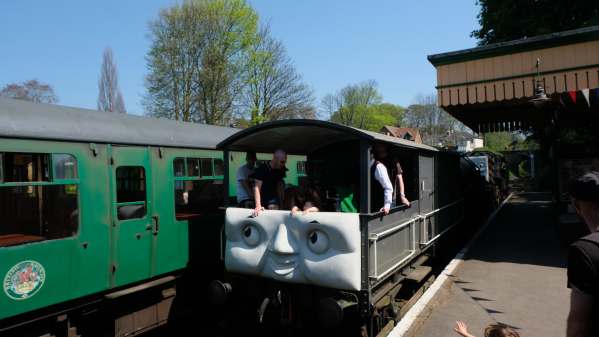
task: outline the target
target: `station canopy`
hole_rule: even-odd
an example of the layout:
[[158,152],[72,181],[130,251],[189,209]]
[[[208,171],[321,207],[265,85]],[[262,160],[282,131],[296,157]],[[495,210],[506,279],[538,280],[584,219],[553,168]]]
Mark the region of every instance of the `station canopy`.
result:
[[271,153],[278,149],[282,149],[291,154],[307,154],[325,146],[338,142],[354,140],[366,140],[372,142],[382,142],[390,145],[413,148],[428,151],[438,151],[436,148],[395,137],[325,121],[305,119],[290,119],[263,123],[243,130],[227,138],[217,146],[221,149],[235,151],[252,151],[266,153]]
[[[519,130],[546,123],[557,108],[568,113],[561,117],[574,119],[580,116],[599,114],[599,53],[599,26],[585,28],[555,33],[506,42],[492,44],[475,48],[427,56],[437,71],[437,88],[438,105],[476,132],[503,131]],[[550,100],[544,101],[535,100],[535,87],[539,82]]]

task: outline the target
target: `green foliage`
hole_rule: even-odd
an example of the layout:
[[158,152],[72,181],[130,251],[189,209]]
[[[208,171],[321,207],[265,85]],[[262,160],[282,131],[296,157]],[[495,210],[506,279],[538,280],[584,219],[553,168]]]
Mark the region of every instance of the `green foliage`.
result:
[[509,149],[513,141],[512,134],[508,132],[493,132],[484,134],[484,143],[485,147],[494,151],[504,151]]
[[490,149],[494,152],[504,151],[523,150],[527,151],[530,150],[538,150],[539,146],[537,142],[533,139],[520,134],[508,132],[494,132],[484,134],[484,144],[486,149]]
[[331,116],[330,120],[334,122],[367,130],[378,132],[384,125],[401,125],[405,109],[403,107],[389,103],[381,103],[368,106],[364,105],[359,105],[352,107],[354,113],[357,117],[350,123],[343,119],[343,117],[349,115],[349,108],[343,107]]
[[377,83],[372,80],[356,84],[347,85],[335,94],[330,94],[324,97],[322,103],[325,111],[331,121],[341,124],[378,132],[385,125],[401,125],[405,110],[403,107],[389,103],[383,103],[381,94],[378,92]]
[[599,24],[599,1],[592,0],[577,1],[555,0],[478,0],[477,2],[480,7],[478,18],[480,29],[472,31],[471,36],[477,38],[480,45],[513,40],[567,30],[590,26]]
[[382,103],[369,107],[368,109],[364,125],[364,129],[378,132],[383,126],[388,125],[397,126],[402,124],[403,117],[405,110],[403,107],[389,103]]
[[212,124],[227,124],[232,118],[235,100],[239,97],[243,84],[250,49],[258,40],[257,32],[258,16],[251,6],[244,0],[187,0],[161,11],[158,18],[150,23],[151,48],[146,57],[149,74],[146,79],[147,95],[143,101],[148,113],[152,115],[187,121],[197,121]]

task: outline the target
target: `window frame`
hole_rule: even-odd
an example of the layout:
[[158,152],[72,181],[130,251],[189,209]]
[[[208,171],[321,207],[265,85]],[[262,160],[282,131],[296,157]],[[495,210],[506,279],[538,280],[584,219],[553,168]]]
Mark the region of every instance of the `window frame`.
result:
[[[119,223],[122,222],[140,220],[144,220],[148,218],[148,193],[147,172],[146,167],[142,165],[122,165],[115,167],[114,175],[115,191],[114,200],[113,204],[116,218]],[[141,168],[143,171],[143,177],[144,186],[145,200],[141,201],[136,201],[118,202],[118,179],[118,170],[121,168]],[[144,205],[144,214],[142,217],[138,217],[123,219],[119,219],[119,207],[124,206],[133,206],[136,205]]]
[[[176,181],[203,180],[217,180],[224,179],[225,172],[223,172],[223,175],[215,175],[215,161],[221,158],[208,157],[186,156],[181,156],[173,158],[172,164],[172,176],[175,182]],[[189,176],[188,168],[187,163],[189,159],[200,160],[200,171],[198,176]],[[203,175],[201,168],[201,159],[210,159],[211,163],[212,175]],[[184,164],[184,176],[177,176],[175,169],[175,161],[180,160],[178,159],[182,159]]]
[[[177,156],[173,158],[171,167],[172,171],[171,175],[173,179],[173,190],[176,191],[178,183],[184,186],[186,181],[220,181],[224,183],[224,175],[229,173],[224,172],[224,160],[221,158],[209,156]],[[188,160],[191,159],[198,160],[200,165],[199,176],[189,176],[188,166]],[[201,166],[202,159],[211,159],[211,167],[213,175],[209,176],[202,175],[202,171]],[[223,161],[223,175],[214,175],[215,171],[215,162],[218,160]],[[184,175],[180,176],[176,175],[177,173],[175,165],[178,160],[182,160],[184,166],[182,167]],[[173,214],[176,221],[179,221],[176,210],[177,202],[175,197],[173,197]]]
[[[54,152],[42,152],[20,151],[10,151],[2,150],[0,153],[0,188],[24,187],[63,186],[76,185],[77,215],[77,228],[73,235],[57,238],[45,238],[42,240],[30,242],[24,242],[12,245],[2,246],[0,244],[0,249],[4,248],[17,247],[27,244],[51,241],[77,238],[81,232],[82,217],[81,190],[81,182],[79,166],[79,159],[77,155],[71,152],[66,151]],[[4,169],[5,153],[23,154],[28,155],[48,155],[49,176],[47,181],[34,181],[12,182],[5,182]],[[54,155],[69,155],[74,159],[76,167],[76,178],[60,179],[55,179]]]

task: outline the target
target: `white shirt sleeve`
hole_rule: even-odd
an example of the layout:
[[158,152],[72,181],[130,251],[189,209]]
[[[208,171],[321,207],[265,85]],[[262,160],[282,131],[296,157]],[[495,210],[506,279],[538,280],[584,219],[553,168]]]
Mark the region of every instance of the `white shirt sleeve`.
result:
[[388,172],[386,168],[382,163],[377,163],[374,175],[376,180],[380,183],[384,190],[384,208],[390,208],[392,202],[393,192],[393,186],[389,178]]

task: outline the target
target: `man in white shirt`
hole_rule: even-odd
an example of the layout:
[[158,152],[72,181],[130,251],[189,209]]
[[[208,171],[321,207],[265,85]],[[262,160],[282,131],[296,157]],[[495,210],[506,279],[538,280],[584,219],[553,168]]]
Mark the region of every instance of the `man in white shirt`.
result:
[[379,211],[384,213],[385,215],[389,214],[393,197],[393,186],[389,178],[387,169],[383,163],[375,160],[371,167],[372,176],[378,183],[373,182],[371,186],[372,192],[371,194],[373,197],[371,201],[373,207],[378,207],[375,205],[380,204],[379,196],[383,195],[383,207]]
[[[373,150],[374,161],[371,167],[371,178],[373,182],[371,185],[371,201],[373,212],[377,209],[378,205],[383,204],[379,211],[387,215],[389,212],[393,201],[394,183],[391,181],[390,176],[399,183],[400,199],[401,203],[409,207],[410,203],[404,193],[403,172],[398,160],[389,156],[387,145],[382,143],[375,143]],[[378,183],[374,183],[375,179]]]
[[256,152],[246,152],[246,164],[242,165],[237,171],[236,175],[237,185],[237,201],[239,207],[248,208],[253,208],[253,185],[252,180],[250,177],[254,172],[256,160]]

